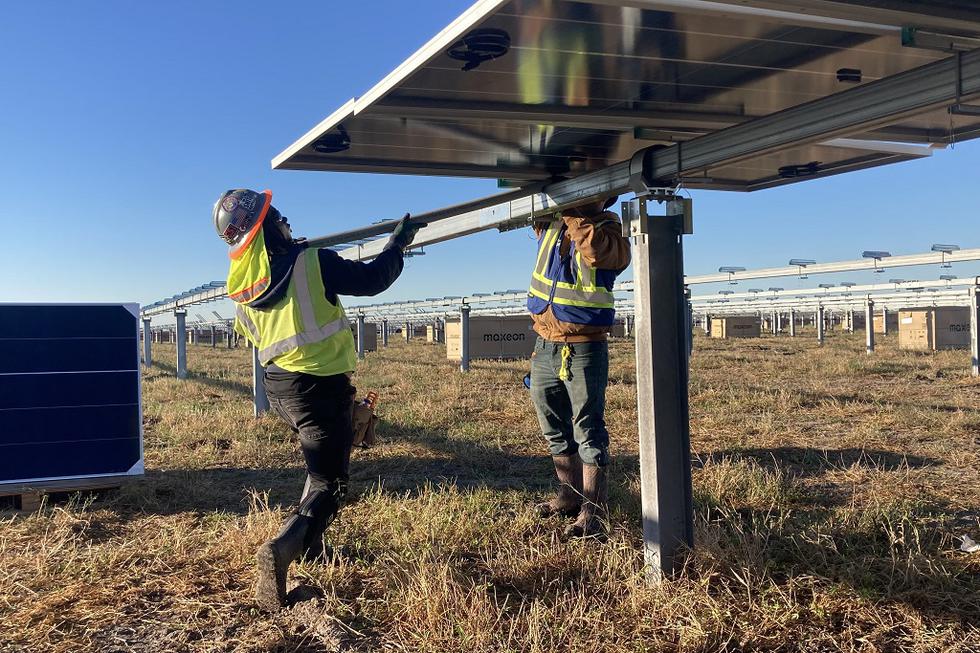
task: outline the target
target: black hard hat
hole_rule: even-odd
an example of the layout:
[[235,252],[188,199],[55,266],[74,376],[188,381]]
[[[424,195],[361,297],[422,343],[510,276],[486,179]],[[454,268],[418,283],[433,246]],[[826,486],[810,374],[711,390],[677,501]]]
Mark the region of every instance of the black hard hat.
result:
[[219,236],[234,249],[244,248],[250,242],[262,224],[271,206],[272,193],[269,189],[260,193],[247,189],[236,189],[224,192],[218,199],[214,206],[212,215],[215,229]]

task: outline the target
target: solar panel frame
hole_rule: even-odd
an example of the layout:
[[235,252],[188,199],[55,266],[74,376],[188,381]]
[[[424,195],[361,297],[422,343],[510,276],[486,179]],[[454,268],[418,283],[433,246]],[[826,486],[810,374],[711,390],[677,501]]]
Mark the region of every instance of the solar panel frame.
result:
[[[0,379],[6,387],[0,407],[0,420],[6,425],[3,431],[4,464],[0,468],[0,490],[11,491],[24,487],[39,488],[68,481],[115,478],[143,474],[144,450],[138,304],[88,303],[0,303],[0,314],[21,310],[20,319],[0,321],[0,343],[23,350],[21,357],[4,355],[0,364]],[[68,348],[56,346],[62,340],[73,341],[67,346],[90,347],[106,340],[133,341],[128,355],[123,348],[112,352],[80,350],[84,355],[73,363]],[[98,412],[112,428],[129,429],[126,434],[106,439],[101,429],[102,422],[91,416]],[[104,402],[106,387],[131,401],[122,403]],[[99,309],[118,309],[131,317],[131,325],[120,324],[118,310],[115,317]],[[57,459],[35,458],[38,449],[62,453]],[[34,473],[16,472],[12,468],[29,460]],[[75,440],[68,439],[58,425],[71,424]],[[100,450],[96,443],[118,442],[119,449]],[[51,415],[53,411],[61,415],[76,414],[59,422]],[[33,341],[45,340],[41,349],[28,347]],[[93,312],[106,313],[98,319],[83,314]],[[80,404],[65,403],[72,395]],[[130,366],[124,361],[118,355],[129,358]],[[57,376],[53,386],[47,380]],[[98,385],[97,380],[106,381],[108,385]],[[28,440],[16,440],[19,434]],[[11,453],[23,449],[20,456]],[[26,369],[32,363],[37,369]],[[33,447],[33,455],[25,452]],[[77,319],[68,320],[73,313]]]
[[[274,159],[275,168],[359,171],[503,178],[519,184],[561,176],[574,177],[627,159],[648,145],[682,143],[848,89],[854,83],[840,80],[840,70],[860,68],[862,84],[943,59],[948,53],[902,46],[903,27],[912,15],[919,25],[980,33],[980,12],[943,10],[941,3],[918,3],[921,12],[893,11],[853,3],[794,2],[811,14],[777,11],[767,2],[638,1],[624,3],[511,0],[477,3],[359,99],[350,101]],[[860,149],[812,142],[706,169],[699,179],[681,179],[692,186],[730,190],[755,190],[929,155],[929,150],[896,152],[893,142],[937,144],[980,135],[980,119],[926,107],[917,114],[867,128],[853,126],[845,135],[866,142]],[[446,53],[448,47],[476,27],[502,29],[512,36],[511,52],[464,73]],[[314,150],[315,141],[339,128],[350,137],[350,150],[321,154]],[[816,173],[783,177],[780,170],[817,162]],[[578,70],[567,59],[584,57]],[[674,94],[666,97],[657,84]]]

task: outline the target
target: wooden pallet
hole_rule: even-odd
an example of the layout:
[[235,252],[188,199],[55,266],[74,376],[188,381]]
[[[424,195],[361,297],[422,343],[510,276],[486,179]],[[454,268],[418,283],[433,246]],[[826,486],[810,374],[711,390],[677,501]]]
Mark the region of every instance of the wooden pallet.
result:
[[90,492],[117,489],[122,485],[124,477],[104,477],[89,479],[73,479],[54,481],[47,481],[30,485],[6,486],[0,485],[0,510],[12,510],[22,512],[33,512],[39,509],[44,495],[68,495],[78,492]]

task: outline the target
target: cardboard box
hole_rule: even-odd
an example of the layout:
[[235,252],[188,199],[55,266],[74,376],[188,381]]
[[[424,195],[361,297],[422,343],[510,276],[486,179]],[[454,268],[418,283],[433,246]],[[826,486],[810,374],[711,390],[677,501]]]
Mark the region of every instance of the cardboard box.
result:
[[[426,326],[422,325],[412,327],[412,332],[411,337],[413,340],[426,337]],[[403,325],[401,328],[401,336],[403,340],[408,340],[408,333]]]
[[899,347],[903,349],[930,351],[949,349],[970,349],[970,309],[966,307],[936,307],[932,308],[903,311],[898,312]]
[[[470,359],[525,359],[530,358],[536,338],[531,319],[527,316],[469,316],[469,341],[468,346]],[[447,350],[447,359],[457,361],[461,360],[461,328],[459,319],[445,322],[445,335]]]
[[736,316],[732,317],[711,318],[711,338],[733,338],[760,337],[761,333],[761,322],[759,318],[754,316]]
[[444,342],[444,335],[443,330],[435,325],[428,325],[426,328],[426,342],[434,344]]
[[[889,311],[887,321],[888,333],[896,333],[899,329],[899,314],[895,311]],[[876,334],[884,334],[884,324],[880,312],[876,312],[874,319],[874,330]]]

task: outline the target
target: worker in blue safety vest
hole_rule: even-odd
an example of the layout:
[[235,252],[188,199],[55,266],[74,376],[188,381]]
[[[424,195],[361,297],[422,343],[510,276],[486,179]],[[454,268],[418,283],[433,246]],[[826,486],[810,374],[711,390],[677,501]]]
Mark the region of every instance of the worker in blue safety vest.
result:
[[355,344],[339,295],[375,295],[387,289],[403,271],[403,253],[421,225],[412,223],[407,214],[396,226],[384,251],[370,263],[345,260],[330,249],[309,248],[303,239],[294,239],[287,219],[271,204],[273,193],[239,189],[223,192],[214,206],[212,218],[218,235],[229,245],[230,266],[226,285],[228,295],[236,304],[235,329],[255,347],[264,371],[264,383],[271,407],[298,435],[307,470],[306,484],[298,507],[283,525],[277,536],[258,548],[255,598],[261,608],[273,610],[285,604],[287,570],[297,558],[322,559],[331,552],[323,546],[323,534],[340,509],[347,490],[353,435],[352,412],[355,389],[349,381],[356,364]]
[[604,414],[608,369],[608,334],[615,321],[613,286],[616,278],[630,263],[630,248],[617,215],[607,210],[616,197],[563,211],[555,222],[535,224],[538,252],[526,303],[538,335],[531,361],[531,395],[541,429],[548,443],[560,486],[553,499],[535,506],[541,517],[560,515],[577,518],[564,531],[568,537],[589,537],[603,534],[608,490],[609,439]]

